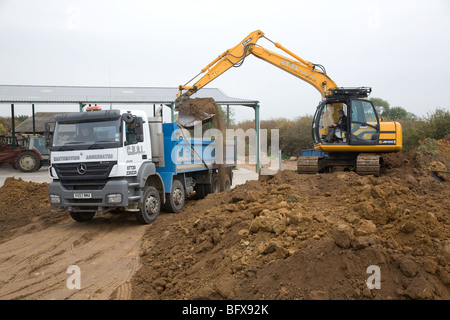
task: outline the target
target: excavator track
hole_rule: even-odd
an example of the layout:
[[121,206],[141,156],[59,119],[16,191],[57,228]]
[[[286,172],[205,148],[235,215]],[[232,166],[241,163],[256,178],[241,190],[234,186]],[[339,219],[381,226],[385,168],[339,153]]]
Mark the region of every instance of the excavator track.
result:
[[383,166],[382,167],[383,162],[382,158],[380,155],[372,154],[361,154],[357,156],[356,167],[356,172],[360,175],[369,175],[380,176]]
[[376,154],[361,154],[356,155],[339,158],[335,156],[334,157],[312,156],[303,156],[298,158],[297,165],[297,172],[300,174],[306,174],[327,172],[331,172],[338,168],[342,168],[345,170],[355,170],[360,175],[369,175],[380,176],[384,167],[383,164],[383,160],[381,156]]
[[299,158],[297,162],[297,172],[300,174],[314,173],[318,173],[319,171],[319,165],[318,167],[319,159],[321,157],[315,156],[303,156]]

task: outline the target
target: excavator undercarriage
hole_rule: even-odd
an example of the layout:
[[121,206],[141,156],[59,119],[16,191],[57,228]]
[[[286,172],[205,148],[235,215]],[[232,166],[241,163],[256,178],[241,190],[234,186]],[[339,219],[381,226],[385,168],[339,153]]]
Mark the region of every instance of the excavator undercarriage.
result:
[[331,153],[326,156],[303,156],[298,158],[297,165],[297,172],[301,174],[309,173],[320,173],[336,171],[354,171],[361,175],[370,175],[379,176],[384,170],[384,163],[382,157],[377,154],[370,154],[364,153],[360,154],[350,153]]

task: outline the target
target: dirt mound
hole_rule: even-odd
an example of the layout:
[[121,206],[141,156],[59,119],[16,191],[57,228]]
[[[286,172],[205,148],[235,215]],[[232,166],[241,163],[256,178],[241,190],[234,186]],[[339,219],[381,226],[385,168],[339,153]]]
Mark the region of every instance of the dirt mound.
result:
[[[444,172],[441,180],[433,176],[433,171],[447,171],[450,167],[450,137],[438,141],[427,138],[412,152],[386,155],[387,173],[380,177],[360,176],[352,172],[300,175],[293,170],[283,170],[267,181],[249,181],[228,191],[209,195],[203,200],[188,199],[185,209],[176,214],[162,213],[154,224],[136,227],[136,219],[98,215],[90,224],[80,224],[72,221],[66,212],[51,213],[48,202],[48,184],[27,182],[9,177],[0,189],[0,241],[2,248],[3,284],[8,284],[11,296],[16,298],[65,297],[72,295],[61,291],[58,296],[44,292],[50,288],[56,288],[66,280],[65,268],[74,263],[80,264],[87,276],[88,287],[76,293],[75,298],[97,297],[103,291],[112,299],[412,299],[450,299],[450,181]],[[128,282],[127,278],[134,270],[140,244],[139,258],[141,267]],[[50,226],[68,219],[64,227]],[[368,283],[376,286],[379,278],[380,288],[369,289]],[[116,269],[107,267],[112,261],[116,261]],[[12,294],[22,287],[19,296]],[[35,285],[31,291],[30,278]]]
[[0,190],[0,243],[18,234],[22,234],[25,232],[37,231],[67,218],[67,213],[54,213],[50,212],[50,208],[48,200],[48,183],[42,183],[28,182],[21,179],[7,178]]
[[[225,136],[225,132],[226,126],[221,117],[217,104],[213,98],[195,98],[193,99],[189,98],[180,105],[175,108],[179,113],[179,122],[184,126],[188,128],[194,125],[194,121],[202,121],[203,124],[209,121],[215,120],[214,126]],[[222,185],[227,173],[221,161],[218,165],[218,173],[219,185]],[[225,150],[225,139],[222,139],[222,150]]]
[[[414,169],[424,170],[435,168],[438,161],[440,167],[448,167],[450,164],[450,135],[448,135],[440,140],[436,140],[429,138],[419,141],[419,146],[408,152],[387,154],[383,156],[390,168],[402,168],[407,169],[412,167]],[[417,170],[415,174],[419,174]]]
[[[188,201],[185,209],[177,215],[170,216],[170,223],[155,224],[144,238],[141,260],[142,266],[133,279],[133,299],[450,299],[450,223],[449,216],[450,200],[449,181],[439,182],[430,174],[431,168],[441,164],[448,168],[448,140],[434,141],[428,140],[420,146],[433,144],[434,149],[420,147],[409,154],[403,153],[389,156],[387,174],[378,178],[371,176],[363,177],[351,172],[339,172],[317,175],[300,175],[293,171],[282,171],[268,181],[250,181],[227,192],[209,195],[202,201]],[[367,284],[375,266],[380,272],[381,288],[370,290]]]
[[214,116],[219,114],[218,111],[216,101],[212,98],[189,98],[175,108],[175,110],[179,112],[179,120],[186,119],[182,124],[187,127],[190,127],[194,125],[194,121],[211,121]]

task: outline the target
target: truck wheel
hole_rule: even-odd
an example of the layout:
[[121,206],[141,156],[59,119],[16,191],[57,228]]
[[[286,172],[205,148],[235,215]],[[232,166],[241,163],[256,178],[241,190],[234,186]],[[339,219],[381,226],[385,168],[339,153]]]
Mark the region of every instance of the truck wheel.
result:
[[15,164],[18,169],[23,172],[32,172],[36,171],[40,168],[41,164],[41,160],[40,159],[36,153],[32,151],[25,151],[21,153],[20,153],[16,159]]
[[218,176],[216,175],[215,174],[212,178],[212,186],[211,184],[212,189],[212,193],[217,193],[221,191],[220,180]]
[[229,175],[227,174],[228,175],[224,175],[223,180],[221,182],[221,191],[226,191],[231,189],[231,180]]
[[70,212],[70,216],[76,221],[80,222],[91,221],[95,214],[95,212]]
[[196,184],[194,188],[196,195],[198,199],[203,199],[205,198],[207,194],[206,195],[205,185],[203,184]]
[[140,224],[149,224],[156,220],[159,214],[161,206],[160,196],[156,188],[149,186],[144,189],[142,201],[140,204],[140,210],[136,214],[136,218]]
[[181,181],[177,180],[174,180],[172,184],[172,189],[170,194],[169,195],[165,204],[165,209],[169,212],[175,213],[183,209],[185,202],[185,196],[186,196],[184,187]]

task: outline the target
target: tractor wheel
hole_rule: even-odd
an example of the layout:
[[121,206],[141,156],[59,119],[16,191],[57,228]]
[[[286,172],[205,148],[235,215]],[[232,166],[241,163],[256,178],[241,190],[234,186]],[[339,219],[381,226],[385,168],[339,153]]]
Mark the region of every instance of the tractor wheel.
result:
[[16,159],[15,164],[18,169],[23,172],[33,172],[38,170],[41,166],[41,161],[39,157],[35,152],[31,151],[25,151],[21,153],[20,153]]

